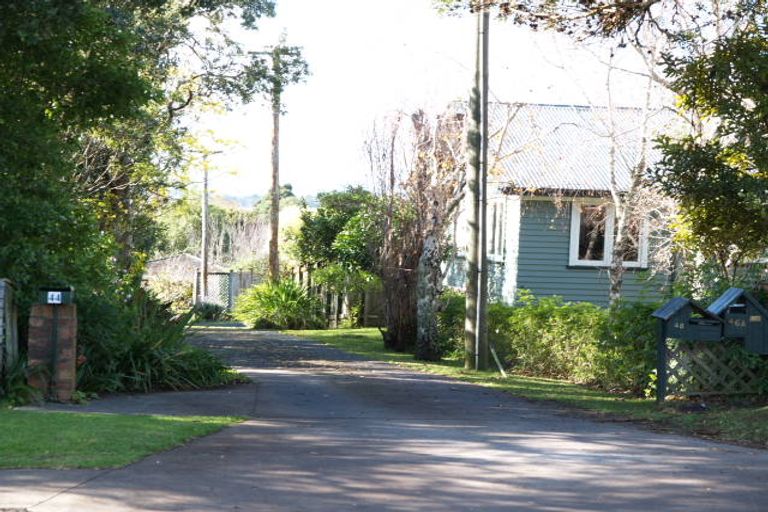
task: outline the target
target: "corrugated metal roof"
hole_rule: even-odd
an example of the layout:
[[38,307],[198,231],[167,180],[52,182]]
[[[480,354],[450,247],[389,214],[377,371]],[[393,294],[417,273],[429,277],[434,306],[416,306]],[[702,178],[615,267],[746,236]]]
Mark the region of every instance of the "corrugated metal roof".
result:
[[[555,190],[582,193],[610,191],[612,131],[616,142],[615,147],[616,177],[619,190],[627,190],[629,186],[630,169],[637,165],[641,145],[643,110],[634,108],[609,108],[565,105],[525,104],[489,104],[489,149],[490,179],[501,187],[521,193],[551,193]],[[668,113],[654,112],[649,115],[651,140],[672,120]],[[659,152],[651,149],[648,165],[659,158]]]

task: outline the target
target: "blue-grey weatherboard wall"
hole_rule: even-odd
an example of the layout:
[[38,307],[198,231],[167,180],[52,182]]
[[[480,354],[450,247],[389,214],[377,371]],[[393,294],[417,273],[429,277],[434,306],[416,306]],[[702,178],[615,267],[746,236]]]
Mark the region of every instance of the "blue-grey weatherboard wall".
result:
[[[609,302],[609,276],[607,267],[570,265],[571,215],[573,204],[568,197],[555,200],[547,198],[522,198],[511,196],[505,231],[507,235],[504,254],[491,263],[489,290],[492,300],[499,300],[509,303],[514,301],[517,290],[525,289],[537,297],[557,295],[570,302],[590,302],[605,307]],[[622,298],[631,301],[654,301],[660,299],[666,276],[657,272],[652,276],[648,269],[628,269],[624,275]],[[449,287],[464,289],[466,266],[463,257],[457,256],[446,268],[446,283]]]
[[[607,306],[609,298],[609,283],[608,268],[569,266],[570,235],[572,202],[565,200],[559,203],[552,200],[524,199],[521,204],[516,288],[529,290],[536,296],[558,295],[567,301],[584,301]],[[665,276],[657,274],[649,280],[649,271],[641,269],[626,269],[621,296],[627,300],[658,300]]]

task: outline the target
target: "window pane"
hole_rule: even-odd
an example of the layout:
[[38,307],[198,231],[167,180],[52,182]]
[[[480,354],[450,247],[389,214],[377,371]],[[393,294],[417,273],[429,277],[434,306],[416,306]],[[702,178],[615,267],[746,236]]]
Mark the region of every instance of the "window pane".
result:
[[579,236],[579,249],[578,256],[579,260],[600,261],[604,259],[605,249],[605,232],[606,208],[602,206],[581,206],[581,212]]
[[640,227],[640,223],[635,221],[630,223],[627,235],[628,239],[625,245],[624,252],[624,261],[631,262],[638,262],[639,260]]

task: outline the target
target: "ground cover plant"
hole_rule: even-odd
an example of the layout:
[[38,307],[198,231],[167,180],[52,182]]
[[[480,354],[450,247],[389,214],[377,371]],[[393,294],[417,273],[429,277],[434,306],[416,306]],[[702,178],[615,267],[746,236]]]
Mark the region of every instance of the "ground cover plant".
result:
[[671,401],[660,407],[651,399],[641,398],[623,393],[613,393],[566,381],[515,374],[510,374],[508,378],[502,378],[498,372],[480,372],[464,369],[462,360],[458,358],[447,358],[437,362],[428,363],[416,361],[412,355],[386,350],[383,346],[381,335],[376,328],[311,331],[287,331],[288,334],[312,339],[370,359],[395,363],[415,370],[444,375],[480,385],[497,389],[527,399],[551,401],[603,419],[615,421],[635,421],[653,428],[701,436],[724,441],[735,442],[764,448],[768,447],[768,408],[764,400],[743,398],[739,402],[733,401],[711,402]]
[[137,290],[129,300],[123,301],[102,297],[84,297],[78,304],[80,316],[91,321],[80,322],[79,343],[84,362],[78,370],[78,389],[87,392],[121,391],[144,392],[159,390],[178,390],[214,387],[237,382],[240,377],[214,356],[187,343],[186,339],[192,312],[181,315],[174,314],[169,304],[161,303],[149,294]]
[[256,328],[269,328],[292,329],[319,328],[325,325],[322,313],[322,305],[319,299],[310,293],[302,286],[290,280],[283,280],[279,282],[271,282],[253,287],[238,297],[233,313],[235,318],[249,326]]
[[0,410],[0,422],[4,427],[4,434],[0,439],[0,468],[6,469],[19,468],[102,468],[119,467],[136,461],[154,452],[170,449],[197,437],[210,434],[242,420],[234,417],[185,417],[47,412],[12,410]]

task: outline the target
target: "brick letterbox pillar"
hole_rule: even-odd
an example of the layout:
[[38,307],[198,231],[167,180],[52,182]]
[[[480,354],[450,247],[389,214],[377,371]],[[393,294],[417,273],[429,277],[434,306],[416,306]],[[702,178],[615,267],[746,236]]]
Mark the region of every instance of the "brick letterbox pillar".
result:
[[30,368],[38,368],[42,371],[33,371],[29,381],[30,385],[41,390],[47,398],[63,401],[71,400],[76,384],[76,347],[77,323],[76,304],[34,304],[31,310],[29,324],[28,355]]

